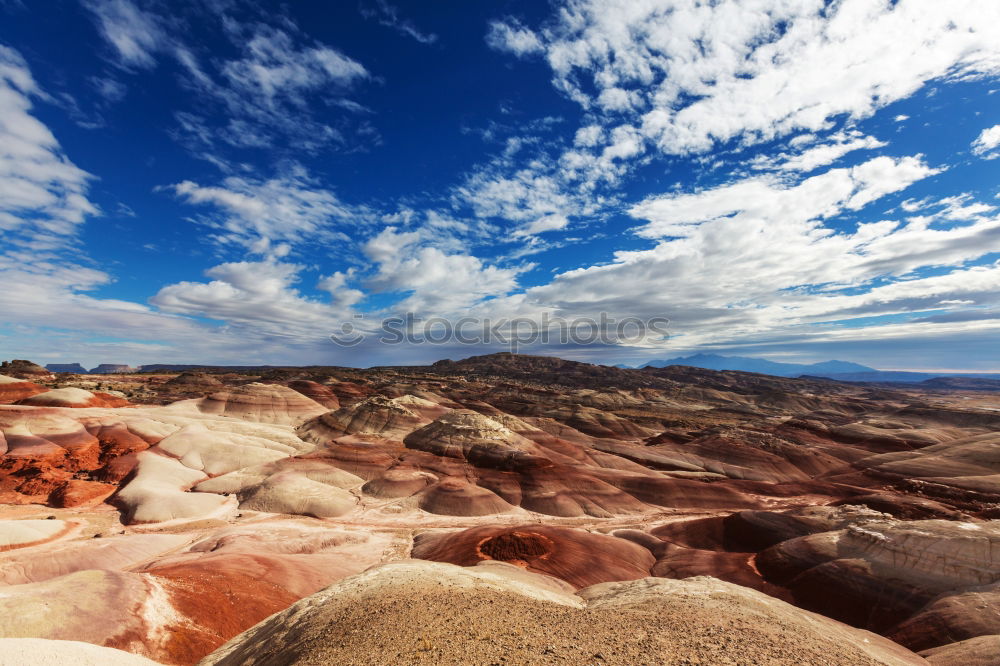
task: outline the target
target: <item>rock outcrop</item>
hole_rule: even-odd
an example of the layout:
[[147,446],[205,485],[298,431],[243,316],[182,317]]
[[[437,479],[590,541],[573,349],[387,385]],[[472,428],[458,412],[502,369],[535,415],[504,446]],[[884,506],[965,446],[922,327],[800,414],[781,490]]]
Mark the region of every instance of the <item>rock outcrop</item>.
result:
[[921,664],[923,659],[883,638],[830,621],[751,590],[707,578],[678,581],[650,578],[591,586],[574,594],[550,578],[499,562],[467,568],[431,562],[405,562],[386,565],[344,580],[294,605],[241,634],[200,662],[202,666],[256,665],[294,659],[303,663],[345,663],[362,664],[413,663],[427,655],[439,663],[644,663],[724,663],[783,664],[822,663],[836,666]]
[[51,372],[39,365],[28,360],[20,359],[15,359],[10,361],[4,361],[0,362],[0,374],[20,378],[46,378],[51,376]]
[[330,411],[303,424],[298,430],[301,438],[320,444],[324,444],[343,435],[373,435],[388,439],[399,439],[426,423],[427,419],[421,417],[395,400],[379,395],[375,395],[334,411]]
[[187,387],[198,389],[220,387],[224,386],[223,382],[212,375],[200,372],[187,371],[171,378],[164,383],[165,386],[189,388]]

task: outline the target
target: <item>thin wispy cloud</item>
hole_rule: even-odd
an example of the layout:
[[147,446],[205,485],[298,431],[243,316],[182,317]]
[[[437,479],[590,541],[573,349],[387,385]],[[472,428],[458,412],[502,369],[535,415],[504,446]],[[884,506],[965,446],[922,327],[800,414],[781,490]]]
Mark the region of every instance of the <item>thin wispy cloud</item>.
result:
[[390,4],[385,0],[375,0],[372,5],[362,5],[362,15],[367,18],[376,20],[381,25],[391,28],[401,34],[425,45],[433,44],[438,41],[438,35],[431,32],[425,32],[421,30],[410,20],[401,16],[399,8]]

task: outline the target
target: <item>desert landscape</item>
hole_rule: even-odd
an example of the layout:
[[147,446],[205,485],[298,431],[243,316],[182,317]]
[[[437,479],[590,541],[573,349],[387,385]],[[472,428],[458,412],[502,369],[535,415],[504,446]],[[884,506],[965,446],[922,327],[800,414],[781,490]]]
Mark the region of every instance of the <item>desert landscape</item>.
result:
[[0,666],[904,666],[1000,666],[1000,0],[498,0],[468,3],[403,0],[0,0]]
[[207,369],[106,375],[54,374],[25,360],[5,364],[0,382],[0,655],[31,655],[35,663],[283,664],[492,663],[725,664],[994,664],[1000,650],[1000,393],[989,390],[895,388],[682,367],[620,369],[552,358],[501,353],[414,367]]

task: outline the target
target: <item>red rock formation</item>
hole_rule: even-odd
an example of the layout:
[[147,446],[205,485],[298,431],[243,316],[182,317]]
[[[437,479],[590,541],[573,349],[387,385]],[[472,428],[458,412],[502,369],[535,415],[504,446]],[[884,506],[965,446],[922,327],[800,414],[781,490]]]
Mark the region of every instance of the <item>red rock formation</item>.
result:
[[0,362],[0,374],[12,377],[21,378],[31,378],[46,379],[52,377],[52,373],[45,368],[28,360],[18,359]]
[[17,402],[21,405],[45,407],[80,408],[103,407],[124,407],[130,404],[127,399],[102,392],[92,392],[77,388],[60,388],[33,395]]
[[287,384],[288,387],[310,398],[330,410],[335,410],[340,408],[340,401],[328,386],[311,381],[305,380],[293,380]]
[[85,506],[90,506],[101,503],[117,490],[117,485],[77,479],[70,479],[53,490],[48,499],[50,505],[56,507],[67,508]]
[[951,594],[946,593],[934,599],[914,614],[887,632],[887,636],[915,651],[927,650],[952,643],[989,635],[1000,635],[1000,585],[993,584]]
[[484,526],[450,533],[424,533],[416,537],[411,556],[422,559],[471,566],[485,560],[498,560],[511,563],[534,572],[555,576],[578,588],[609,581],[631,580],[648,576],[655,560],[648,550],[632,542],[603,534],[597,534],[578,529],[538,525],[524,525],[513,527]]
[[995,554],[1000,552],[1000,526],[989,523],[962,523],[939,520],[910,521],[868,520],[848,525],[846,529],[818,533],[782,542],[760,553],[756,560],[758,568],[767,579],[791,590],[797,603],[845,622],[886,632],[902,619],[912,616],[939,594],[1000,583],[1000,571]]
[[456,478],[446,478],[432,485],[420,493],[419,507],[429,513],[458,516],[481,516],[508,512],[514,507],[489,490],[465,482]]
[[409,497],[423,490],[429,485],[437,482],[437,477],[433,474],[412,468],[400,468],[391,469],[364,484],[361,490],[366,494],[375,497],[388,499],[395,498]]
[[12,404],[24,399],[47,391],[49,389],[29,381],[3,375],[0,375],[0,404]]

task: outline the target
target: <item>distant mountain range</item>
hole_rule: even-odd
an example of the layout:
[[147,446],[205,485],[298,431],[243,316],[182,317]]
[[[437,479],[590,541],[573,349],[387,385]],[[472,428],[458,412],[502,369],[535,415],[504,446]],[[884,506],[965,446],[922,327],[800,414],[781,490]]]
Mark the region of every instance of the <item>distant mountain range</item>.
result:
[[122,364],[101,364],[93,369],[88,370],[78,363],[70,363],[66,364],[49,364],[45,366],[48,371],[55,373],[99,374],[121,374],[134,372],[138,369]]
[[[638,367],[642,368],[649,367],[660,368],[672,365],[687,366],[713,370],[728,370],[758,373],[784,377],[806,376],[853,382],[897,383],[920,383],[945,377],[975,379],[1000,380],[1000,374],[990,373],[936,373],[897,371],[883,371],[856,363],[834,360],[810,364],[802,364],[778,362],[760,358],[709,354],[696,354],[691,356],[662,360],[654,360]],[[617,368],[629,368],[629,366],[618,364]]]
[[861,373],[879,373],[876,369],[856,363],[834,360],[810,364],[804,364],[777,362],[759,358],[708,354],[697,354],[692,356],[661,360],[653,360],[641,366],[658,368],[674,365],[689,366],[715,370],[730,370],[759,373],[785,377],[796,377],[802,375],[825,377],[836,374]]

